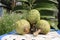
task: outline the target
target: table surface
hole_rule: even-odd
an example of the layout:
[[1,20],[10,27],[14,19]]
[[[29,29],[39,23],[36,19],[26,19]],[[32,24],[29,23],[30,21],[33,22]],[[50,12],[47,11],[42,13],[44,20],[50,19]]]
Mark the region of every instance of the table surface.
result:
[[[0,40],[1,40],[1,38],[7,35],[14,34],[16,34],[15,30],[13,31],[8,33],[0,36]],[[50,30],[52,31],[56,31],[60,36],[60,30]]]

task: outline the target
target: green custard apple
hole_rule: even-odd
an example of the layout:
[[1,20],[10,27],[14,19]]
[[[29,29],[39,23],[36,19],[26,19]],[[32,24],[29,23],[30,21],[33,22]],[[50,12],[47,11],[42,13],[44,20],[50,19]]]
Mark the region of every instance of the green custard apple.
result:
[[16,25],[16,32],[19,34],[25,34],[29,33],[30,29],[30,24],[27,20],[23,19],[22,19],[18,21],[17,20],[15,27]]
[[39,20],[36,24],[36,28],[41,29],[41,32],[39,33],[46,34],[50,31],[50,23],[49,25],[48,21],[44,20]]
[[38,10],[34,9],[33,9],[29,11],[27,15],[27,19],[31,24],[36,23],[39,19],[40,21],[40,14]]

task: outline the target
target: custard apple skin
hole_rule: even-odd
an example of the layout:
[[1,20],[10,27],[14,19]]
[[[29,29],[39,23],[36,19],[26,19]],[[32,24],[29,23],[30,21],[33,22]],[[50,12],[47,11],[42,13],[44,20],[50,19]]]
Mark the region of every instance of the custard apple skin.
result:
[[49,32],[50,32],[50,23],[49,25],[48,21],[44,20],[40,20],[36,23],[36,27],[39,29],[41,29],[41,32],[39,33],[46,34]]
[[27,15],[27,19],[31,24],[36,23],[39,19],[40,21],[40,14],[38,10],[34,9],[33,9],[29,11]]
[[27,20],[23,19],[22,19],[16,22],[16,32],[19,34],[27,34],[23,31],[25,31],[24,28],[25,28],[29,29],[27,31],[31,30],[30,29],[30,24]]

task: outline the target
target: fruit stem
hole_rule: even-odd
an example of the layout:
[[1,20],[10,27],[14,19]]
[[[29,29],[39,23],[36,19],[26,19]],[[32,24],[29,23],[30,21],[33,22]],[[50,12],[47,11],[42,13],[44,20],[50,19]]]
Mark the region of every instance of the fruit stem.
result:
[[37,36],[41,31],[41,29],[38,29],[37,31],[32,34],[35,36]]

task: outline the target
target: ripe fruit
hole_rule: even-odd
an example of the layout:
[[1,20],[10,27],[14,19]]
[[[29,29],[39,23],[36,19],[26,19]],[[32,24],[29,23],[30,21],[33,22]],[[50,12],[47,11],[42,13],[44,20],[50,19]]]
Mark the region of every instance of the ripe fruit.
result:
[[19,20],[21,21],[17,21],[15,27],[16,25],[16,32],[19,34],[25,34],[29,33],[30,27],[30,25],[28,21],[24,19]]
[[31,24],[36,23],[39,19],[40,21],[40,14],[38,10],[34,9],[33,9],[29,11],[27,15],[27,19]]
[[39,20],[36,25],[37,28],[42,30],[41,31],[40,33],[47,34],[50,30],[50,24],[45,20]]

